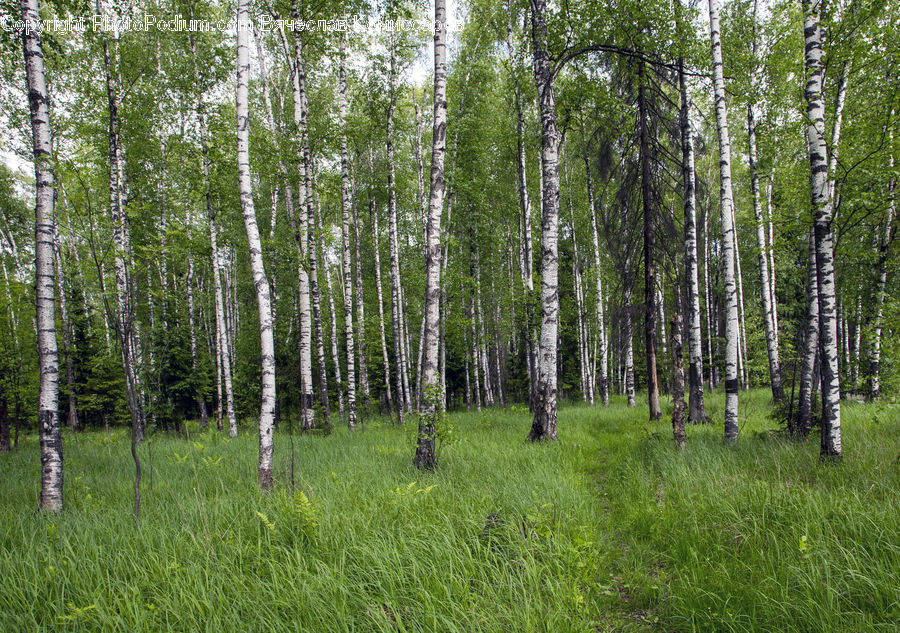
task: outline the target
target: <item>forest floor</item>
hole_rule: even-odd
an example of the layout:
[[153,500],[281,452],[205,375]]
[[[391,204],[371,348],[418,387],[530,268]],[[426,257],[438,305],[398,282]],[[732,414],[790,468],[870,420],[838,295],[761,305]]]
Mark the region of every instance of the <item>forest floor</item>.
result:
[[[0,456],[0,631],[547,631],[897,631],[900,610],[900,406],[848,404],[843,407],[844,461],[834,464],[819,463],[817,436],[800,445],[784,438],[767,415],[771,401],[766,390],[741,395],[741,437],[736,448],[723,447],[721,424],[688,427],[688,449],[679,453],[672,444],[668,402],[662,422],[647,424],[647,406],[629,409],[617,398],[610,407],[568,406],[559,412],[559,442],[537,446],[524,442],[531,420],[523,407],[449,415],[453,438],[441,449],[439,471],[428,475],[412,468],[413,424],[398,429],[385,419],[370,420],[362,433],[339,427],[331,437],[276,435],[276,490],[265,497],[256,491],[256,438],[248,425],[234,441],[214,432],[194,432],[188,438],[156,433],[141,448],[144,470],[142,515],[137,527],[132,517],[133,469],[126,432],[65,434],[65,506],[62,516],[38,514],[39,456],[36,436],[23,437],[18,453]],[[712,419],[722,419],[722,396],[707,399]]]

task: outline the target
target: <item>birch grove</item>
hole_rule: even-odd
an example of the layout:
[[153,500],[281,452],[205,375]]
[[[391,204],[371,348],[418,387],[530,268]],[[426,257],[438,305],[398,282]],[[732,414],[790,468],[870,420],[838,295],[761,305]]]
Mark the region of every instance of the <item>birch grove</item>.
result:
[[[439,1],[432,12],[407,0],[353,5],[362,22],[335,17],[349,8],[300,2],[166,5],[166,11],[187,13],[184,27],[59,29],[73,8],[22,0],[21,51],[3,67],[4,152],[0,162],[0,453],[13,452],[37,436],[42,453],[41,508],[62,509],[62,444],[95,430],[129,432],[135,519],[162,471],[154,441],[186,440],[210,447],[221,430],[235,446],[258,434],[257,484],[261,490],[308,485],[309,442],[359,442],[391,421],[407,425],[415,466],[428,471],[455,459],[455,411],[468,410],[488,428],[498,419],[529,417],[529,441],[567,439],[577,418],[598,429],[618,406],[655,432],[665,414],[679,448],[706,423],[719,424],[729,446],[758,415],[799,443],[821,428],[821,458],[842,457],[841,408],[846,400],[893,402],[900,384],[896,259],[898,155],[896,6],[812,0],[783,4],[715,0],[661,6],[465,0],[456,8]],[[98,23],[131,15],[122,3],[96,0],[83,10]]]

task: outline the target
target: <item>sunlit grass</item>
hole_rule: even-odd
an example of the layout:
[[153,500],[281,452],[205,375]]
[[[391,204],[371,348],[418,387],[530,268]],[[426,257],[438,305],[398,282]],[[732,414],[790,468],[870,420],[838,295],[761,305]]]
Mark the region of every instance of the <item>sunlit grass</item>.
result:
[[[820,464],[816,437],[799,446],[771,432],[766,391],[742,394],[743,436],[735,449],[721,445],[721,425],[689,426],[687,451],[675,450],[667,421],[646,423],[646,407],[630,409],[617,399],[610,408],[568,407],[560,412],[558,443],[532,446],[524,441],[531,420],[523,408],[452,414],[455,442],[442,448],[439,471],[426,475],[412,468],[413,430],[370,419],[364,432],[348,433],[339,423],[332,437],[294,435],[293,486],[289,435],[276,436],[276,491],[266,497],[256,492],[256,440],[249,425],[235,441],[214,433],[192,433],[189,439],[156,434],[141,448],[144,470],[142,518],[136,526],[131,515],[132,466],[125,433],[84,433],[65,437],[66,511],[58,517],[37,514],[39,464],[36,437],[25,437],[17,454],[0,456],[0,631],[126,631],[493,631],[700,630],[831,631],[895,630],[900,617],[900,430],[896,407],[844,406],[845,460],[838,464]],[[721,416],[721,400],[713,395],[709,410]]]

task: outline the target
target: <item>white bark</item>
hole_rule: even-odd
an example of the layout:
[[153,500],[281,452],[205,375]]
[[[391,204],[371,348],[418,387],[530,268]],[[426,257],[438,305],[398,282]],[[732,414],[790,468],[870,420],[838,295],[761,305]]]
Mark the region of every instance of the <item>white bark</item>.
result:
[[[766,239],[766,227],[763,217],[757,158],[756,121],[753,102],[747,104],[747,121],[749,161],[753,210],[756,222],[756,233],[761,285],[761,293],[764,327],[766,340],[770,383],[773,399],[776,405],[784,400],[777,336],[772,300],[773,294],[770,286],[771,280],[769,270],[769,254]],[[757,0],[753,2],[753,30],[752,53],[755,58],[758,50],[756,32]],[[752,63],[750,80],[752,89],[756,89],[756,59]]]
[[56,289],[58,293],[66,369],[67,399],[67,419],[69,428],[74,431],[78,426],[78,421],[74,381],[74,373],[73,356],[75,351],[73,341],[73,330],[67,306],[67,287],[63,266],[61,240],[57,222],[54,218],[53,227],[53,239],[56,282]]
[[[374,198],[370,198],[370,210],[372,226],[377,301],[379,309],[379,323],[386,397],[389,415],[393,407],[393,400],[391,392],[390,367],[386,341],[383,294],[378,233],[378,214]],[[397,401],[398,423],[402,425],[404,417],[404,409],[402,399],[402,383],[398,372],[397,377]],[[395,352],[399,334],[395,331]]]
[[609,404],[608,338],[604,319],[602,277],[598,230],[595,205],[593,182],[590,159],[586,152],[585,157],[585,165],[587,182],[588,204],[591,222],[593,251],[596,301],[595,307],[598,330],[598,354],[600,367],[599,394],[604,407]]
[[[322,225],[320,200],[316,192],[315,201],[316,212],[315,216],[316,228],[319,237],[318,244],[318,255],[325,274],[325,291],[328,301],[330,317],[330,345],[335,374],[339,414],[341,420],[345,419],[344,390],[338,350],[337,317],[333,295],[330,267],[327,261],[323,245],[324,235]],[[327,389],[325,399],[327,403]]]
[[53,245],[54,227],[54,175],[52,169],[52,155],[49,104],[50,100],[45,77],[42,45],[39,34],[40,17],[37,0],[21,0],[22,17],[28,27],[23,34],[23,51],[25,63],[31,123],[36,187],[35,222],[35,259],[37,340],[39,371],[38,417],[41,460],[41,482],[40,509],[59,513],[63,508],[63,457],[58,410],[59,381],[59,364],[55,322]]
[[242,212],[248,240],[252,276],[257,298],[259,318],[262,386],[259,422],[259,444],[258,481],[261,491],[273,488],[273,456],[274,452],[273,433],[276,396],[275,373],[275,357],[269,282],[265,270],[262,248],[253,201],[249,157],[250,144],[249,139],[250,118],[248,93],[249,69],[249,34],[252,27],[250,20],[248,0],[238,0],[237,19],[237,84],[236,95],[238,180]]
[[558,152],[560,139],[557,126],[553,85],[552,64],[547,46],[547,0],[530,0],[532,12],[532,30],[535,84],[537,88],[541,122],[542,204],[541,329],[534,408],[534,418],[529,438],[533,440],[556,439],[557,405],[557,353],[559,313],[558,275],[559,175]]
[[821,457],[838,458],[842,455],[840,419],[840,390],[838,368],[838,353],[833,237],[831,226],[833,215],[833,188],[829,182],[829,171],[824,133],[824,106],[822,92],[824,69],[822,61],[822,28],[819,22],[820,0],[803,0],[804,16],[806,83],[804,94],[807,105],[807,137],[809,152],[811,198],[815,235],[819,314],[819,344],[821,363],[821,387],[823,402],[821,425]]
[[[234,405],[232,374],[231,370],[232,364],[231,339],[226,321],[225,303],[223,294],[216,223],[216,212],[212,202],[210,173],[211,169],[205,104],[202,95],[198,95],[196,106],[199,123],[204,189],[208,228],[211,251],[211,263],[213,283],[216,324],[217,390],[217,428],[221,430],[223,425],[222,390],[224,386],[225,406],[224,416],[228,419],[230,437],[237,437],[237,423]],[[195,42],[191,37],[193,70],[195,81],[199,83]]]
[[350,218],[351,213],[349,160],[347,147],[346,110],[345,41],[342,36],[340,46],[339,87],[338,101],[339,109],[341,172],[341,228],[342,262],[346,357],[347,367],[347,421],[349,430],[355,429],[357,424],[356,381],[354,358],[353,291],[351,274]]
[[[408,380],[402,288],[400,276],[399,253],[399,236],[395,184],[393,138],[393,124],[395,104],[396,80],[394,46],[392,41],[390,48],[389,101],[386,132],[388,173],[389,249],[392,317],[398,401],[398,409],[411,410],[411,397]],[[398,419],[402,424],[403,414]]]
[[[318,246],[320,239],[318,234],[319,214],[317,188],[315,176],[315,164],[310,160],[308,164],[311,172],[310,179],[310,188],[307,193],[308,206],[307,207],[309,232],[308,237],[308,254],[311,304],[316,344],[316,355],[318,371],[320,399],[326,424],[330,424],[331,417],[324,344],[324,334],[322,322],[321,297],[318,278]],[[304,148],[304,156],[308,150]]]
[[798,402],[798,418],[795,425],[790,419],[788,424],[793,424],[793,433],[799,437],[805,437],[809,432],[812,426],[814,376],[819,340],[819,324],[818,279],[816,265],[815,235],[814,229],[810,227],[808,240],[809,248],[807,271],[808,300]]
[[767,220],[768,232],[768,268],[770,276],[769,286],[770,296],[770,302],[773,324],[773,330],[775,337],[776,349],[780,349],[780,342],[778,322],[778,307],[776,287],[775,260],[775,241],[773,215],[774,215],[774,209],[772,201],[774,184],[774,165],[769,178],[767,189],[767,212],[768,216]]
[[435,24],[442,26],[435,29],[434,40],[434,103],[431,171],[426,236],[425,276],[426,280],[424,319],[425,323],[423,345],[425,349],[422,376],[423,405],[419,423],[417,447],[414,462],[418,468],[432,469],[436,465],[435,444],[435,422],[442,406],[442,396],[434,391],[442,391],[442,383],[438,371],[439,332],[441,285],[441,217],[444,193],[444,157],[446,145],[446,30],[446,12],[444,0],[435,0]]
[[[361,257],[361,240],[355,182],[351,173],[350,177],[351,183],[351,207],[354,238],[355,259],[354,263],[356,298],[356,313],[357,335],[356,346],[359,369],[359,387],[366,411],[368,411],[370,396],[370,391],[367,368],[365,322],[364,302]],[[380,296],[380,284],[379,287],[379,305],[381,305]]]
[[[686,77],[683,68],[683,60],[679,60],[679,83],[681,103],[680,120],[683,188],[684,263],[687,291],[687,320],[689,365],[688,378],[688,420],[694,423],[706,421],[707,417],[705,410],[703,383],[703,358],[698,263],[694,144]],[[678,0],[679,18],[681,0]],[[679,366],[676,360],[675,367]]]
[[738,343],[740,338],[737,293],[735,279],[735,243],[734,210],[731,175],[730,137],[729,138],[719,19],[719,0],[709,0],[710,31],[713,67],[716,117],[718,136],[720,171],[720,193],[722,217],[725,299],[726,316],[725,321],[725,428],[724,437],[726,442],[735,443],[738,436]]
[[299,148],[303,158],[299,161],[299,175],[297,205],[295,242],[298,249],[298,279],[300,330],[299,335],[300,395],[300,425],[303,430],[311,429],[314,425],[312,363],[312,329],[309,261],[309,213],[311,194],[311,179],[308,147],[307,110],[305,90],[305,71],[302,56],[302,41],[298,27],[300,16],[296,0],[293,0],[291,10],[292,16],[295,20],[294,41],[294,55],[292,79],[292,91],[294,111],[294,122],[297,129]]

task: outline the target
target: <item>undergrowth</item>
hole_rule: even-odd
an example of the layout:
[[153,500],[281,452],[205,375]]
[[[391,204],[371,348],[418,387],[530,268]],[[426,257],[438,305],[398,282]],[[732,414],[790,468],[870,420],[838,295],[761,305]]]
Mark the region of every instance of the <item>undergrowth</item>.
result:
[[[256,491],[256,439],[249,424],[237,439],[195,429],[188,439],[157,433],[141,449],[144,471],[142,517],[137,526],[131,517],[132,467],[125,432],[65,435],[66,510],[56,517],[37,513],[39,462],[36,436],[22,438],[19,452],[0,457],[0,631],[612,631],[894,631],[900,618],[900,423],[895,406],[852,404],[843,406],[845,458],[838,464],[819,463],[817,437],[799,445],[774,430],[766,391],[742,394],[742,437],[734,449],[721,445],[721,425],[689,426],[687,450],[674,449],[669,422],[647,423],[647,407],[628,408],[616,398],[610,408],[573,406],[560,410],[558,443],[533,445],[524,441],[531,420],[523,407],[449,415],[454,441],[445,443],[437,472],[424,474],[412,467],[413,434],[384,419],[369,419],[364,432],[349,433],[337,420],[333,436],[294,435],[293,487],[289,436],[276,435],[276,491],[266,496]],[[711,416],[721,418],[720,396],[709,396]]]

